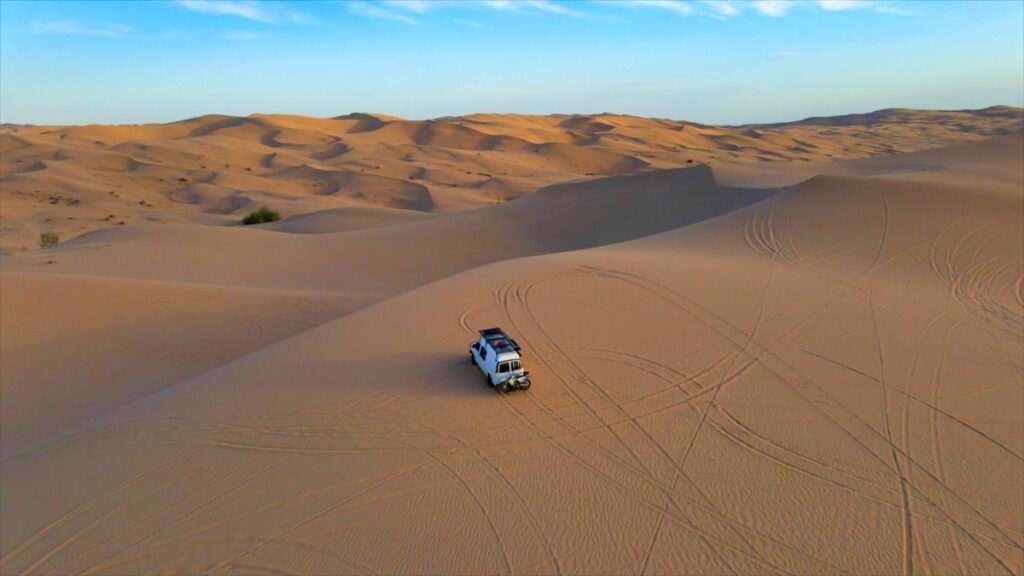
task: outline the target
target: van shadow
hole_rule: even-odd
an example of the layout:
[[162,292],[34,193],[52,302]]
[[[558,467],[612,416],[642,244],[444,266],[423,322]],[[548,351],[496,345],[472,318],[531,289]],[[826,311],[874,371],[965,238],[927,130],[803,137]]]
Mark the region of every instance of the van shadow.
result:
[[468,353],[437,355],[437,371],[435,377],[438,385],[444,393],[462,397],[485,396],[491,397],[499,394],[496,389],[492,388],[481,370],[472,362]]
[[397,356],[385,367],[381,366],[379,359],[363,363],[350,363],[345,366],[346,377],[338,381],[358,394],[372,394],[390,386],[396,379],[402,383],[400,388],[402,395],[407,397],[420,396],[424,397],[453,396],[464,398],[501,396],[496,389],[490,387],[482,372],[471,360],[467,351],[459,353],[407,353]]

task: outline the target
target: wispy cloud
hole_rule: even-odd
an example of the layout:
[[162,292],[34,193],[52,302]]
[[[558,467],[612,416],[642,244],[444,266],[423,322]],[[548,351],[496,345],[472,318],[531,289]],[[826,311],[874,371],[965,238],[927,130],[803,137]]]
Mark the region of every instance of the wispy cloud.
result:
[[876,3],[870,0],[819,0],[818,5],[825,10],[834,11],[840,11],[861,9],[870,7]]
[[346,3],[350,12],[363,17],[395,21],[407,24],[414,25],[419,24],[416,19],[397,10],[393,10],[381,5],[365,1],[355,1]]
[[676,15],[689,16],[695,12],[693,5],[682,0],[603,0],[598,3],[620,7],[637,8],[660,9],[675,13]]
[[510,0],[468,0],[466,5],[475,5],[500,10],[511,10],[516,7],[515,3]]
[[88,24],[72,21],[31,21],[31,31],[38,34],[44,34],[74,36],[106,37],[111,38],[129,36],[135,32],[135,28],[125,25],[113,23],[99,24]]
[[914,16],[914,11],[892,4],[880,4],[875,7],[875,11],[880,13],[893,15],[906,16]]
[[904,8],[908,3],[906,2],[898,2],[891,0],[817,0],[817,5],[821,8],[828,11],[845,11],[852,10],[871,9],[876,12],[885,14],[906,15],[912,15],[911,11]]
[[557,15],[579,18],[602,18],[601,11],[592,9],[601,6],[621,9],[660,10],[680,16],[700,16],[723,20],[741,15],[745,12],[774,17],[783,17],[795,9],[816,9],[833,12],[872,8],[879,12],[900,13],[900,9],[894,6],[896,0],[590,0],[586,1],[550,0],[358,0],[350,4],[351,11],[364,16],[410,23],[419,23],[419,19],[431,12],[448,9],[487,9],[502,12],[512,12],[539,11]]
[[782,16],[790,9],[796,7],[816,7],[829,12],[839,12],[855,10],[872,9],[876,12],[890,14],[909,14],[909,12],[898,6],[897,2],[889,0],[762,0],[755,3],[755,7],[761,12],[771,16]]
[[584,17],[588,15],[584,12],[569,8],[564,4],[557,3],[549,0],[525,0],[525,5],[532,8],[545,12],[567,16],[578,17]]
[[309,15],[294,10],[282,4],[261,2],[257,0],[176,0],[176,3],[187,9],[197,12],[209,14],[235,16],[267,24],[292,23],[307,23],[313,21]]
[[784,15],[792,8],[796,6],[796,2],[789,0],[757,0],[752,4],[755,10],[763,14],[774,17],[780,17]]
[[381,0],[379,4],[388,7],[413,12],[420,14],[426,13],[430,7],[430,3],[425,0]]
[[728,0],[701,0],[701,4],[709,10],[712,16],[721,19],[727,18],[738,14],[740,9],[737,7],[736,3]]
[[819,9],[831,12],[837,12],[870,8],[880,13],[899,14],[909,13],[898,6],[895,0],[592,0],[597,4],[626,8],[646,8],[661,9],[682,16],[698,15],[723,20],[738,16],[745,12],[752,12],[771,17],[783,17],[794,9],[803,8]]
[[587,18],[594,15],[576,8],[584,2],[561,2],[553,0],[374,0],[361,0],[355,4],[361,5],[354,12],[366,16],[407,22],[432,11],[447,9],[487,9],[501,12],[528,11],[532,10],[570,17]]

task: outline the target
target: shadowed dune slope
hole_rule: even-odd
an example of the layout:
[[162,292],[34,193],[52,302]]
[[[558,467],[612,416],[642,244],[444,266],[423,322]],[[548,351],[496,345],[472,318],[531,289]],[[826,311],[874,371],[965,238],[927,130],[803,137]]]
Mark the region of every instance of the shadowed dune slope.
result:
[[3,455],[154,392],[361,307],[366,303],[340,293],[259,290],[163,283],[69,275],[4,272],[0,279],[4,336],[0,343],[0,424]]
[[320,234],[349,231],[408,223],[417,220],[429,218],[429,214],[423,212],[379,207],[359,207],[355,207],[326,210],[294,216],[285,220],[261,226],[260,228],[295,234]]
[[[754,204],[649,237],[593,248],[510,260],[476,268],[418,288],[263,349],[108,414],[68,436],[3,460],[2,568],[6,572],[337,573],[918,573],[1021,574],[1024,570],[1024,381],[1021,246],[1024,182],[1020,135],[914,156],[913,163],[942,169],[902,170],[889,159],[842,167]],[[522,343],[534,384],[527,393],[500,396],[487,389],[465,353],[476,328],[504,326]],[[660,195],[635,194],[608,209],[661,213]],[[568,201],[570,186],[535,194],[528,202]],[[429,239],[435,220],[411,224]],[[611,188],[639,180],[603,180]],[[527,199],[505,206],[526,211]]]
[[589,247],[646,236],[720,214],[773,194],[773,189],[728,189],[717,186],[707,165],[553,186],[516,201],[469,212],[412,220],[400,226],[377,227],[332,234],[281,234],[252,227],[239,228],[175,225],[115,228],[87,234],[52,250],[5,258],[6,269],[138,278],[177,282],[283,289],[348,291],[379,299],[469,268],[512,258]]

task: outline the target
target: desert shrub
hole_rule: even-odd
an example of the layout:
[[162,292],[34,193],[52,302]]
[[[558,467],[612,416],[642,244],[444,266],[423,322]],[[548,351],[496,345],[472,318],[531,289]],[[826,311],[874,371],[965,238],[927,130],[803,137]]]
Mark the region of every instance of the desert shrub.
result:
[[249,214],[243,218],[242,223],[245,225],[250,225],[276,221],[282,219],[279,213],[270,209],[266,206],[264,206],[259,209]]
[[40,234],[39,240],[39,244],[41,248],[48,248],[59,244],[59,236],[56,232],[48,231]]

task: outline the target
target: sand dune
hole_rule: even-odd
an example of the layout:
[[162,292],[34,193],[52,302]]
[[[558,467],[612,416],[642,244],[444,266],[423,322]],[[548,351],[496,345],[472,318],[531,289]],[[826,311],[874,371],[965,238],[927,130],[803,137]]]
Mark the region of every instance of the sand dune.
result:
[[[1024,573],[1024,364],[1020,343],[1024,335],[1024,136],[1014,134],[947,148],[864,160],[703,166],[659,170],[660,156],[643,173],[565,183],[479,210],[401,219],[392,208],[348,208],[253,228],[180,224],[115,227],[86,234],[56,249],[3,257],[4,393],[34,408],[12,420],[5,411],[0,560],[3,573],[661,573]],[[508,118],[482,115],[434,122],[426,136],[399,120],[369,115],[315,121],[343,135],[370,138],[382,130],[475,147],[492,135],[567,146],[544,134],[556,129],[587,141],[630,140],[642,119],[615,117]],[[475,329],[496,325],[507,328],[522,343],[535,386],[527,393],[500,396],[487,389],[465,355]],[[222,124],[205,136],[239,140],[239,150],[272,125],[276,149],[322,145],[292,132],[301,117],[189,120],[169,132]],[[753,156],[792,136],[758,127],[714,134],[711,127],[651,120]],[[99,355],[122,373],[86,381],[75,409],[61,408],[51,388],[32,389],[30,374],[54,374],[53,385],[77,381],[71,368]],[[152,376],[189,350],[203,350],[211,361],[173,367],[178,383]],[[242,336],[254,310],[270,327],[266,343],[251,343]],[[302,333],[292,325],[297,301],[317,308]],[[104,315],[135,319],[114,335]],[[82,348],[49,346],[63,331]]]
[[1024,127],[1024,113],[1017,108],[997,107],[975,111],[886,110],[864,115],[807,119],[798,123],[737,127],[719,127],[674,120],[642,118],[612,114],[536,116],[484,114],[419,121],[374,114],[353,114],[331,118],[260,114],[243,117],[208,115],[165,124],[60,127],[6,126],[0,129],[0,221],[0,248],[6,253],[34,249],[40,232],[55,231],[65,240],[90,231],[124,225],[175,222],[221,225],[238,222],[245,213],[266,204],[288,216],[353,207],[379,206],[431,212],[459,211],[507,201],[546,186],[571,180],[687,166],[701,163],[786,161],[819,162],[911,151],[1017,131]]
[[356,230],[401,224],[428,218],[430,214],[418,211],[379,207],[352,206],[353,207],[319,211],[295,216],[279,222],[262,225],[260,228],[296,234],[321,234]]
[[4,338],[0,340],[4,386],[0,387],[3,428],[1,452],[6,455],[62,429],[85,421],[280,340],[364,306],[364,302],[341,293],[272,291],[137,281],[70,275],[17,273],[5,270],[2,277]]
[[1021,116],[1021,109],[1007,106],[994,106],[978,110],[928,111],[909,109],[886,109],[864,114],[854,114],[830,117],[813,117],[794,122],[747,126],[747,128],[767,131],[777,135],[801,140],[803,147],[810,146],[801,139],[824,139],[841,145],[841,152],[834,154],[838,157],[848,157],[881,155],[921,150],[921,137],[927,138],[931,148],[1011,133],[1017,131]]
[[657,233],[716,215],[769,196],[775,189],[724,189],[716,184],[710,167],[702,166],[551,186],[523,199],[476,210],[411,220],[402,226],[377,227],[320,235],[285,235],[254,227],[225,227],[181,225],[118,227],[86,234],[56,248],[5,259],[6,269],[30,272],[66,273],[244,287],[305,290],[341,290],[377,300],[470,268],[517,257],[586,248]]

